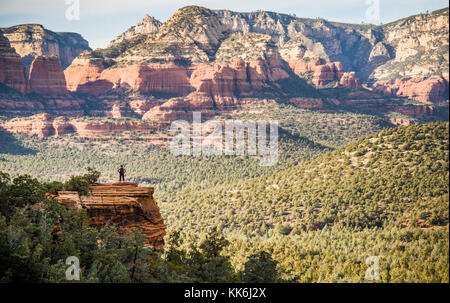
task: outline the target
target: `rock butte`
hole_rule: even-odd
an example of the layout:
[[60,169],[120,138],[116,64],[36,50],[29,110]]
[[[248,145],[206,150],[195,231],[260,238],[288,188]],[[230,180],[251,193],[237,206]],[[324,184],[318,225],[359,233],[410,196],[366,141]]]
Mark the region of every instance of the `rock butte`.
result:
[[10,45],[9,41],[0,33],[0,82],[24,94],[28,92],[28,79],[26,69],[22,62],[21,58]]
[[121,182],[120,183],[100,184],[91,186],[91,196],[81,196],[75,191],[59,191],[56,198],[59,203],[69,208],[78,209],[86,209],[90,225],[98,229],[104,227],[108,222],[117,225],[120,231],[130,232],[132,229],[140,228],[147,238],[147,242],[146,246],[151,246],[158,251],[164,247],[164,236],[166,233],[166,228],[158,206],[156,202],[153,198],[153,187],[138,187],[136,182]]
[[30,92],[43,95],[66,95],[67,93],[65,77],[58,56],[54,55],[49,57],[41,56],[37,56],[33,61],[30,68]]

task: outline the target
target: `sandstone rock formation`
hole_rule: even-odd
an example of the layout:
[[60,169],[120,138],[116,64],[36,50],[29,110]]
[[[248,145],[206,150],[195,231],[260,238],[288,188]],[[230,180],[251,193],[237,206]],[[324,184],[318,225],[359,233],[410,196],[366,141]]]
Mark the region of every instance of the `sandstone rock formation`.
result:
[[68,91],[76,91],[82,93],[86,93],[94,95],[99,95],[105,93],[113,87],[113,83],[100,79],[101,74],[104,69],[106,64],[104,59],[98,58],[87,58],[80,56],[74,60],[70,66],[63,71],[66,79],[66,83]]
[[394,82],[390,81],[378,81],[373,84],[373,90],[387,95],[394,96],[406,97],[425,103],[439,103],[448,100],[448,90],[449,86],[448,77],[448,73],[446,76],[422,77],[408,78],[398,79]]
[[173,121],[178,119],[182,119],[187,118],[189,114],[193,115],[185,110],[191,105],[183,99],[171,99],[160,106],[155,106],[143,115],[142,120],[147,121],[153,121],[157,122],[164,121]]
[[127,40],[134,38],[140,35],[147,35],[158,31],[162,24],[161,22],[150,16],[146,14],[143,19],[137,25],[133,26],[126,31],[120,35],[110,43],[110,47],[121,42]]
[[[79,56],[65,72],[68,90],[96,94],[117,89],[125,90],[129,89],[143,92],[168,93],[184,96],[192,92],[189,99],[196,103],[201,103],[211,98],[216,107],[236,104],[236,95],[249,96],[267,87],[273,88],[276,80],[289,78],[283,60],[289,63],[290,68],[298,75],[304,76],[317,87],[345,87],[355,90],[361,89],[361,80],[395,77],[397,62],[413,64],[415,70],[428,75],[436,72],[437,60],[444,62],[443,67],[448,66],[448,55],[436,53],[449,43],[445,35],[449,31],[443,27],[448,21],[448,9],[437,11],[426,16],[416,15],[383,26],[355,25],[329,22],[322,19],[309,20],[270,12],[240,13],[189,6],[180,9],[167,21],[162,24],[148,16],[137,25],[124,33],[107,48]],[[421,61],[413,58],[419,47],[422,54],[434,62],[424,70],[420,68]],[[417,32],[419,42],[407,44],[408,32]],[[425,27],[425,21],[433,23],[430,27]],[[406,44],[409,50],[402,53]],[[379,71],[388,68],[388,73]],[[395,67],[391,72],[390,65]],[[172,83],[166,82],[169,77]],[[428,56],[428,50],[433,54]],[[435,46],[427,45],[432,42]]]
[[349,88],[353,90],[357,90],[362,88],[361,84],[359,79],[355,77],[355,73],[353,72],[344,72],[341,78],[339,83],[341,86]]
[[335,86],[345,87],[356,90],[361,88],[360,80],[355,76],[355,72],[344,72],[342,62],[327,62],[319,57],[313,60],[309,59],[292,59],[289,61],[289,65],[294,72],[303,78],[308,72],[312,72],[311,82],[318,87],[323,87],[335,81]]
[[[144,123],[122,119],[98,121],[92,120],[70,119],[62,124],[69,123],[76,133],[88,136],[95,136],[114,131],[151,129],[157,123],[186,117],[195,109],[209,114],[238,108],[245,101],[262,95],[285,99],[299,107],[324,110],[347,104],[346,100],[333,94],[333,88],[350,88],[338,91],[340,96],[352,92],[356,94],[348,101],[363,107],[377,106],[380,112],[389,107],[405,110],[404,102],[397,97],[406,97],[448,108],[448,78],[442,77],[442,70],[448,69],[448,9],[409,17],[381,26],[347,24],[318,19],[304,19],[289,15],[267,12],[242,13],[189,6],[180,9],[163,24],[148,16],[114,40],[107,48],[82,52],[64,72],[67,90],[85,95],[69,93],[67,97],[43,97],[34,103],[29,101],[34,95],[12,101],[0,99],[0,108],[8,109],[9,114],[27,107],[27,115],[36,109],[51,110],[54,115],[75,115],[111,116],[143,115]],[[29,92],[28,86],[18,80],[20,72],[14,72],[11,84],[22,92]],[[45,85],[50,77],[45,76],[41,79],[31,79]],[[374,82],[373,91],[388,95],[383,97],[366,89]],[[415,78],[404,78],[404,73],[411,73]],[[398,101],[397,107],[391,104],[391,99]],[[110,111],[114,104],[121,108]],[[55,130],[55,135],[65,131],[61,125],[61,132]],[[326,89],[316,91],[313,87]]]
[[30,135],[36,135],[40,137],[60,136],[69,133],[75,133],[80,136],[85,137],[96,137],[103,136],[112,132],[139,131],[146,131],[157,128],[154,124],[138,120],[93,120],[78,118],[56,117],[46,113],[38,114],[28,117],[20,117],[5,121],[1,125],[5,130],[15,133],[24,133]]
[[26,118],[15,118],[10,120],[3,123],[2,127],[7,130],[11,132],[25,133],[31,135],[36,135],[40,137],[46,137],[51,136],[55,134],[55,130],[53,126],[53,118],[50,114],[45,113],[39,114]]
[[33,61],[30,68],[30,78],[29,82],[30,86],[30,92],[43,95],[63,95],[67,94],[66,83],[64,73],[61,66],[58,56],[54,55],[49,57],[41,56],[37,56]]
[[449,29],[449,7],[429,13],[424,13],[412,16],[381,26],[378,31],[382,34],[383,39],[382,41],[387,50],[383,53],[389,53],[389,60],[375,66],[367,65],[372,69],[369,80],[394,80],[399,78],[399,73],[403,77],[428,77],[441,74],[448,71],[449,65],[449,57],[448,53],[449,41],[448,37]]
[[65,74],[67,81],[67,88],[72,91],[97,95],[103,94],[110,90],[132,90],[147,93],[164,93],[185,96],[194,91],[188,98],[198,103],[205,103],[199,100],[212,98],[214,105],[220,108],[235,104],[237,95],[248,95],[255,91],[274,86],[274,82],[288,78],[289,74],[285,71],[279,56],[273,55],[267,59],[257,58],[245,63],[241,58],[232,63],[197,64],[189,68],[172,64],[154,64],[144,65],[140,64],[123,67],[113,67],[105,69],[102,59],[93,59],[77,58],[70,67],[65,70]]
[[322,87],[335,80],[340,80],[343,74],[343,67],[341,63],[339,62],[329,62],[331,63],[327,63],[320,65],[319,65],[315,68],[313,77],[312,82],[315,86]]
[[180,119],[188,119],[192,118],[192,110],[201,110],[203,117],[212,117],[215,113],[213,99],[207,95],[202,95],[198,93],[193,93],[185,98],[173,98],[169,100],[161,105],[153,107],[143,115],[142,120],[146,121],[159,123],[162,122],[169,122]]
[[38,24],[23,24],[5,28],[1,28],[0,32],[3,32],[4,36],[10,41],[11,45],[22,58],[25,66],[29,69],[33,60],[36,56],[45,56],[56,55],[60,58],[63,69],[70,65],[70,64],[83,50],[90,50],[88,43],[82,36],[76,33],[59,33],[51,31]]
[[20,57],[10,45],[9,41],[0,33],[0,82],[24,94],[28,92],[28,79],[27,75],[26,70],[22,62]]
[[172,64],[159,64],[143,65],[139,64],[120,68],[111,68],[104,70],[101,74],[99,79],[112,84],[114,89],[122,89],[127,90],[129,89],[141,92],[168,93],[169,94],[184,95],[188,94],[191,90],[186,68]]
[[71,191],[59,191],[56,200],[63,205],[69,208],[80,209],[86,209],[90,226],[100,229],[109,223],[117,225],[120,231],[129,232],[134,229],[140,228],[147,238],[147,244],[157,250],[161,250],[164,245],[164,238],[166,228],[158,206],[156,202],[153,198],[153,187],[138,187],[136,183],[130,182],[120,182],[122,183],[100,184],[91,186],[91,195],[87,196],[80,196],[77,192]]
[[73,133],[75,130],[67,117],[57,117],[53,119],[53,124],[52,124],[54,131],[54,136],[58,137],[59,136],[70,133]]
[[68,90],[95,95],[103,94],[112,89],[119,90],[132,90],[144,92],[166,93],[171,94],[184,95],[188,94],[191,90],[186,68],[170,64],[161,65],[161,64],[144,65],[140,64],[117,68],[113,67],[105,69],[108,63],[101,59],[97,58],[83,58],[79,57],[64,72],[66,78]]

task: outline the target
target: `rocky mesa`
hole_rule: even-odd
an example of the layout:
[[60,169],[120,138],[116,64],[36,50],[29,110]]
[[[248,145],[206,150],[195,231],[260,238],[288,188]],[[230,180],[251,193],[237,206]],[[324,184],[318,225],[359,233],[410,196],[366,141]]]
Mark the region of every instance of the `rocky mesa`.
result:
[[156,250],[162,249],[164,245],[164,237],[166,233],[166,228],[158,206],[153,197],[153,187],[138,187],[136,183],[130,182],[119,182],[121,183],[101,184],[91,186],[91,195],[88,196],[80,195],[75,191],[59,191],[56,198],[59,203],[69,208],[78,209],[86,209],[90,226],[100,229],[108,223],[118,225],[119,231],[128,232],[139,227],[147,238],[147,246],[151,246]]

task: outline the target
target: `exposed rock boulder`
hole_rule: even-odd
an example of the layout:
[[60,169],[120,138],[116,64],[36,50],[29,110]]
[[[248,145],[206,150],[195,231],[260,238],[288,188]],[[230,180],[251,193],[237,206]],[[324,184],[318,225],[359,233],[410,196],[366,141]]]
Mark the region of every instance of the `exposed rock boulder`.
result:
[[59,191],[56,200],[67,207],[77,209],[86,209],[90,226],[100,229],[104,227],[108,222],[117,225],[120,231],[129,232],[134,229],[141,229],[147,238],[147,245],[152,247],[157,250],[161,250],[164,245],[164,237],[166,233],[166,228],[158,206],[153,197],[153,187],[138,187],[136,183],[130,182],[120,182],[122,183],[102,184],[91,186],[91,195],[87,196],[80,196],[77,192],[69,191]]
[[66,83],[65,77],[58,56],[54,55],[52,56],[37,56],[33,61],[30,68],[30,92],[43,95],[63,95],[67,94]]

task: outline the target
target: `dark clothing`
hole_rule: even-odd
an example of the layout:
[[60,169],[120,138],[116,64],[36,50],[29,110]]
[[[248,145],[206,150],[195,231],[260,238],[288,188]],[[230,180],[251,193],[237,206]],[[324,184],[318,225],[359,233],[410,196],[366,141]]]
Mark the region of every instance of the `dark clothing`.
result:
[[120,167],[118,171],[119,173],[119,182],[121,181],[125,181],[124,179],[124,175],[126,171],[125,170],[122,166],[121,169]]

